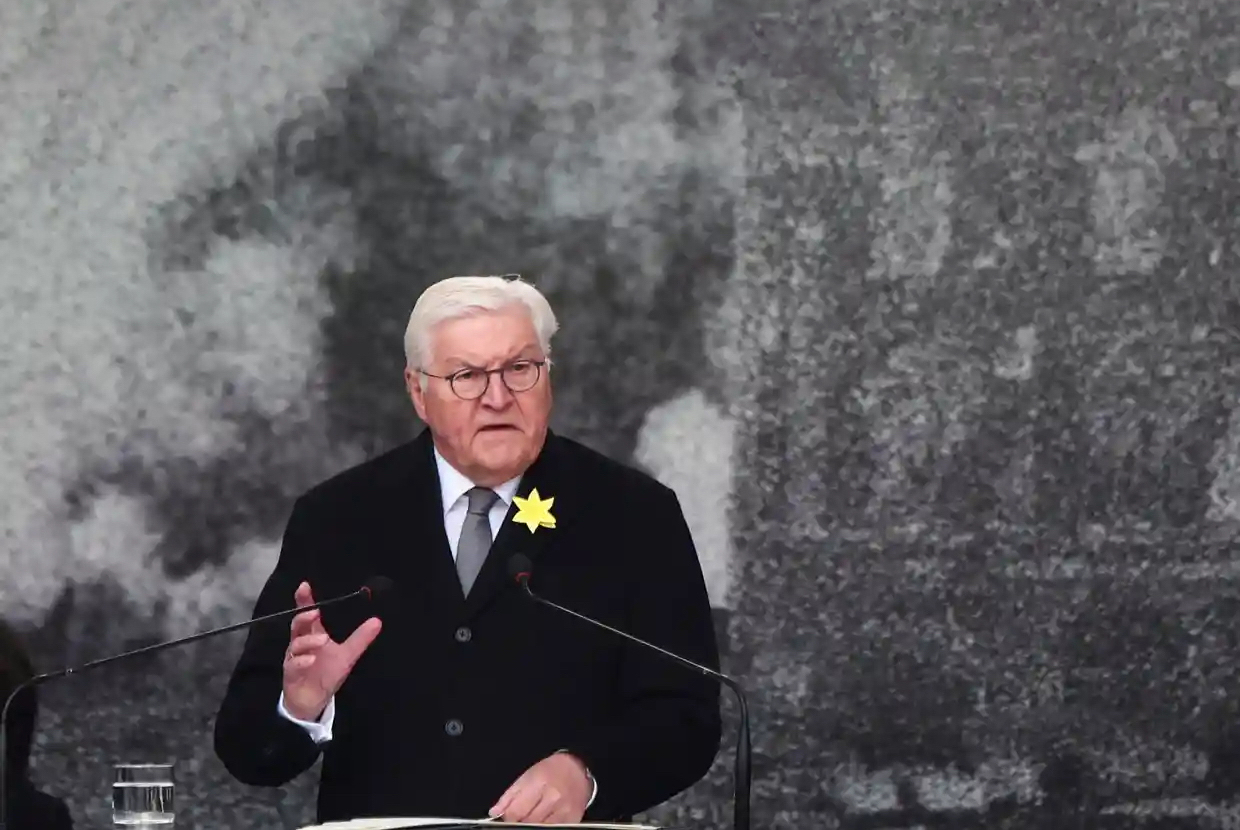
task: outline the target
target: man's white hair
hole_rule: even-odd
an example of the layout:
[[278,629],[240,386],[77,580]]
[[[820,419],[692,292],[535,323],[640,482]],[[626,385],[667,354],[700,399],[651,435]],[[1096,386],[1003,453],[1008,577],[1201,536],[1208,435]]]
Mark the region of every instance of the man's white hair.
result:
[[434,283],[424,291],[415,304],[407,326],[404,341],[407,367],[414,370],[423,369],[432,360],[431,337],[434,327],[442,322],[481,312],[493,312],[521,306],[529,313],[544,356],[550,356],[550,341],[558,329],[558,321],[548,301],[539,290],[516,275],[500,276],[454,276]]

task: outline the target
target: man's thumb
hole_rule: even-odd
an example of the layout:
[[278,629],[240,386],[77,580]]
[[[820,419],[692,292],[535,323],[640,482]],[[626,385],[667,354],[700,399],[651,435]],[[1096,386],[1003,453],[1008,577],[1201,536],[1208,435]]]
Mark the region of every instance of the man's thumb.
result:
[[371,617],[365,621],[341,644],[346,656],[348,665],[352,667],[378,635],[382,627],[381,621],[376,617]]

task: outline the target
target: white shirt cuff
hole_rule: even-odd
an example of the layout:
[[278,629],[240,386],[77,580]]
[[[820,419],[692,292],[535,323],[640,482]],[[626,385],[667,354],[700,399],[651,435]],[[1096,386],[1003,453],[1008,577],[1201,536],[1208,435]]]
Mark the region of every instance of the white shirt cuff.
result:
[[277,711],[280,716],[300,726],[307,731],[316,744],[332,740],[332,729],[335,713],[335,702],[332,696],[318,721],[313,722],[301,720],[292,716],[285,707],[284,695],[282,691],[278,704]]

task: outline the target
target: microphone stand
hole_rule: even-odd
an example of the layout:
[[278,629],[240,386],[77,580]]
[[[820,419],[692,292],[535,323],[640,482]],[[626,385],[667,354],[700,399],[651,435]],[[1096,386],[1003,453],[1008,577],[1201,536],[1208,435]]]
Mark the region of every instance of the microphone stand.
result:
[[686,658],[544,598],[533,592],[529,584],[529,572],[522,571],[515,576],[527,595],[537,602],[550,607],[638,644],[654,650],[683,665],[721,682],[733,691],[738,702],[739,716],[738,739],[734,767],[734,830],[750,830],[751,764],[751,741],[748,703],[743,690],[738,682],[727,675],[696,663]]
[[365,585],[352,593],[309,605],[285,610],[174,640],[156,643],[135,650],[98,659],[79,666],[36,675],[22,682],[11,691],[0,710],[0,830],[25,830],[21,828],[9,828],[7,823],[8,803],[7,779],[9,775],[7,750],[7,728],[9,712],[14,701],[21,692],[40,685],[45,682],[101,667],[120,660],[154,653],[170,648],[189,644],[196,641],[239,630],[261,623],[323,608],[363,596],[370,598],[383,586],[377,584],[374,588]]

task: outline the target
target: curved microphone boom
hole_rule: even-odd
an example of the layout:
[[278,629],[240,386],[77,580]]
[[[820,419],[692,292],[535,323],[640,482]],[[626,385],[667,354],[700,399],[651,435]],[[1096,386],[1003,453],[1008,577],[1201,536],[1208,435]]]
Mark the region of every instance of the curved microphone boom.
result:
[[751,767],[751,744],[749,714],[747,700],[743,690],[736,680],[729,676],[693,661],[546,599],[535,593],[529,585],[532,569],[532,563],[528,556],[517,553],[508,560],[508,574],[520,585],[528,596],[535,601],[659,653],[683,665],[718,681],[732,690],[738,702],[739,712],[738,738],[734,766],[734,830],[749,830],[750,823]]
[[177,639],[153,644],[130,651],[102,658],[74,667],[69,667],[31,677],[13,689],[0,709],[0,830],[26,830],[22,828],[8,828],[8,812],[7,779],[9,775],[7,751],[7,727],[10,708],[19,694],[50,680],[58,679],[123,660],[157,652],[250,627],[265,622],[293,617],[299,614],[360,598],[372,601],[394,587],[393,580],[384,576],[374,576],[354,592],[309,605],[287,609],[256,618]]

